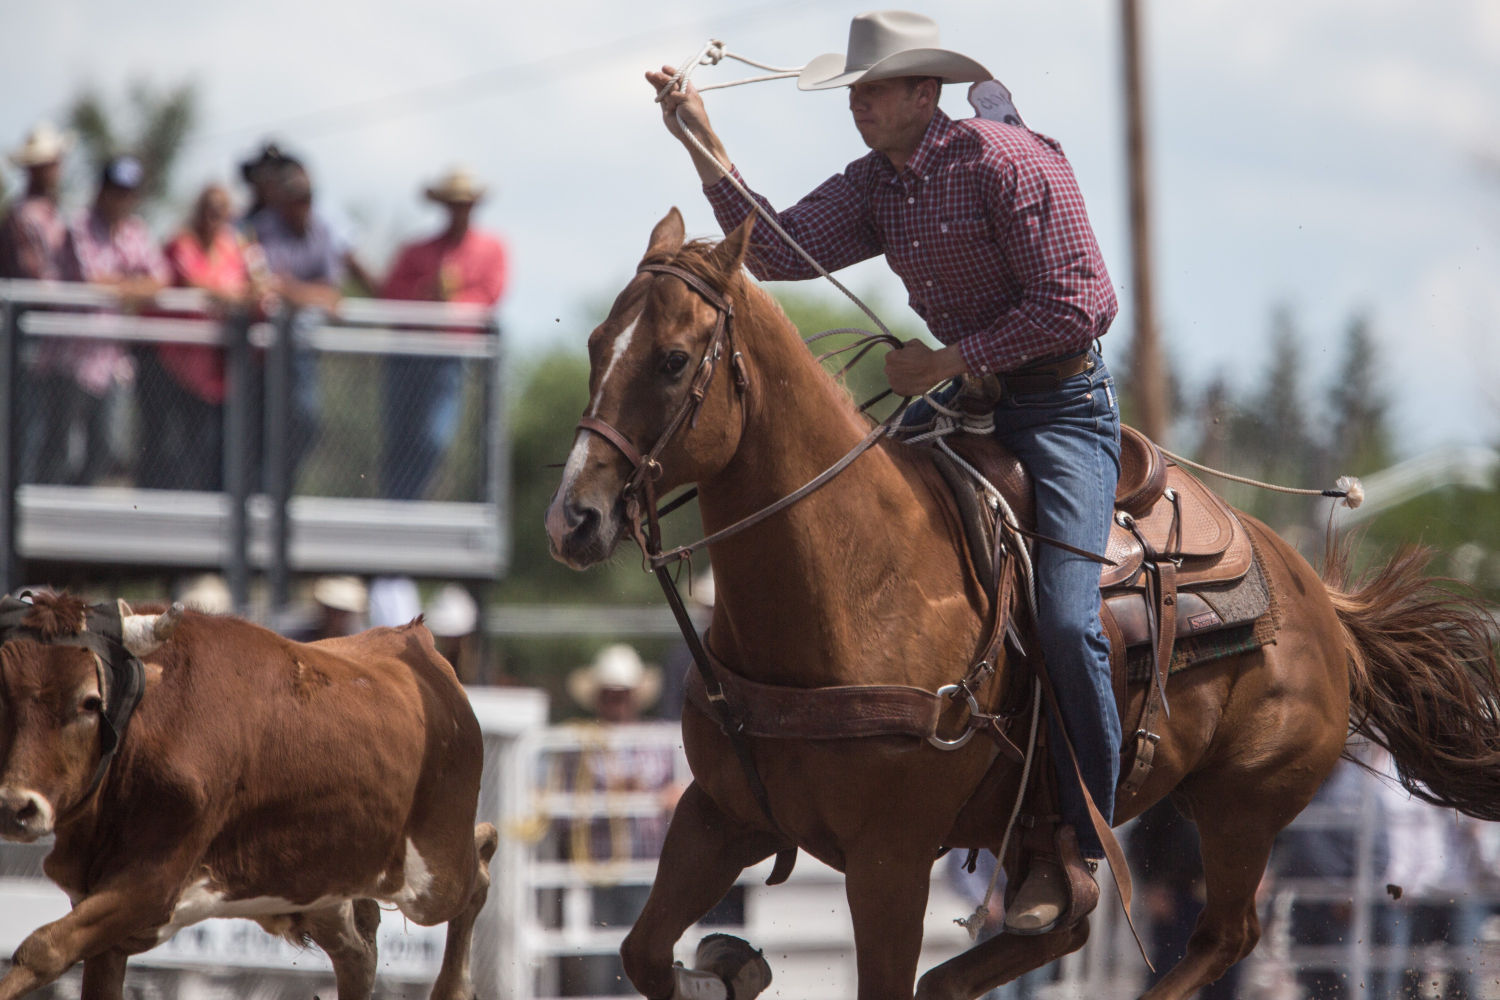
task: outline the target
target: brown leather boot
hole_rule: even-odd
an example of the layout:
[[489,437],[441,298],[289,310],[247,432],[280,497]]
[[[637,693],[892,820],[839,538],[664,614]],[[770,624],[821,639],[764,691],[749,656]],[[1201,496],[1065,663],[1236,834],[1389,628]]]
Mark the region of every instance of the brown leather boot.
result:
[[1098,904],[1099,890],[1092,873],[1096,865],[1083,859],[1078,847],[1076,832],[1071,825],[1058,825],[1055,834],[1055,852],[1033,853],[1023,882],[1007,903],[1003,930],[1018,935],[1039,935],[1070,926],[1090,913]]

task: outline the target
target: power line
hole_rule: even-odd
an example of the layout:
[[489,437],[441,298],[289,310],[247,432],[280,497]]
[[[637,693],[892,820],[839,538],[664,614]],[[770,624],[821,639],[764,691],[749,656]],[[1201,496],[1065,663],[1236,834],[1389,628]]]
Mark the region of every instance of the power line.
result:
[[[209,142],[251,134],[267,134],[294,130],[301,140],[423,113],[440,103],[445,107],[501,93],[518,91],[548,83],[558,64],[589,60],[662,37],[664,28],[656,28],[523,63],[488,70],[451,80],[336,106],[304,112],[271,122],[230,128],[204,136],[202,141]],[[782,0],[732,13],[675,24],[672,29],[712,24],[716,28],[791,7],[806,9],[819,4],[805,0]]]

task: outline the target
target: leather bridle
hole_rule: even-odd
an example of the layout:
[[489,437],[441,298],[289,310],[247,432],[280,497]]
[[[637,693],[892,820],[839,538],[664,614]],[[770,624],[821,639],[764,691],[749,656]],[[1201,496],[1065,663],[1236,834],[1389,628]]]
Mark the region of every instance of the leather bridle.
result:
[[742,394],[748,383],[742,357],[733,347],[733,303],[697,275],[681,267],[665,263],[643,263],[636,273],[659,273],[678,278],[707,302],[715,311],[714,328],[686,395],[649,451],[644,454],[620,431],[606,421],[591,415],[582,416],[575,427],[597,433],[621,452],[634,469],[619,493],[625,503],[627,519],[644,554],[651,563],[660,552],[660,535],[656,485],[663,471],[659,458],[684,425],[695,426],[710,385],[726,350],[730,356],[737,391]]

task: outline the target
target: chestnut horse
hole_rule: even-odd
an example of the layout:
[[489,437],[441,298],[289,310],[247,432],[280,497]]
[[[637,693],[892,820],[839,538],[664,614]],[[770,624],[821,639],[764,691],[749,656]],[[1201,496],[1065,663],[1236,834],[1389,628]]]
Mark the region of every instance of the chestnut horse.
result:
[[[1118,802],[1114,820],[1125,821],[1168,794],[1198,824],[1208,897],[1185,957],[1146,996],[1186,998],[1249,953],[1260,935],[1254,897],[1277,833],[1302,810],[1343,752],[1351,728],[1391,748],[1405,781],[1424,797],[1492,819],[1500,818],[1499,688],[1482,610],[1431,585],[1419,556],[1400,556],[1357,593],[1324,581],[1283,539],[1246,517],[1283,615],[1275,643],[1170,677],[1170,710],[1150,777],[1138,794]],[[621,950],[628,976],[643,996],[662,1000],[674,994],[673,947],[680,935],[720,899],[744,869],[794,844],[844,874],[855,936],[860,1000],[913,996],[931,868],[941,847],[998,849],[1021,770],[983,739],[948,753],[907,737],[749,741],[775,822],[767,820],[726,734],[690,703],[683,718],[683,740],[694,778],[672,817],[652,892]],[[816,493],[710,548],[717,595],[707,644],[728,669],[758,682],[806,688],[856,684],[902,684],[934,690],[961,677],[982,642],[988,602],[959,541],[960,529],[946,486],[925,450],[882,440]],[[684,241],[683,221],[675,209],[655,227],[642,265],[668,264],[687,272],[732,304],[732,366],[703,386],[696,377],[723,314],[684,278],[657,270],[638,271],[589,340],[591,375],[586,424],[608,424],[637,454],[653,452],[659,490],[696,482],[704,531],[721,530],[802,487],[865,438],[871,425],[811,356],[784,312],[742,272],[750,224],[718,244]],[[621,444],[586,426],[579,430],[545,522],[555,558],[579,570],[607,559],[632,531],[621,492],[636,470]],[[1082,946],[1089,930],[1086,921],[1037,937],[996,936],[925,974],[914,990],[922,998],[970,998]],[[993,710],[1007,684],[1003,663],[981,698]],[[1135,688],[1120,713],[1133,720],[1144,692]],[[685,400],[694,387],[704,395],[694,411]]]

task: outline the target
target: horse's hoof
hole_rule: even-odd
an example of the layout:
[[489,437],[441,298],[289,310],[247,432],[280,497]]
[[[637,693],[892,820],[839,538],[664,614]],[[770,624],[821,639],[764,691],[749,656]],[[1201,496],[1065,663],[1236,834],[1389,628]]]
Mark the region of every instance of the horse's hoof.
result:
[[696,953],[695,968],[701,971],[709,971],[720,977],[729,988],[729,1000],[752,1000],[767,988],[772,980],[771,970],[761,951],[753,948],[744,940],[727,934],[717,933],[704,937],[700,942]]

